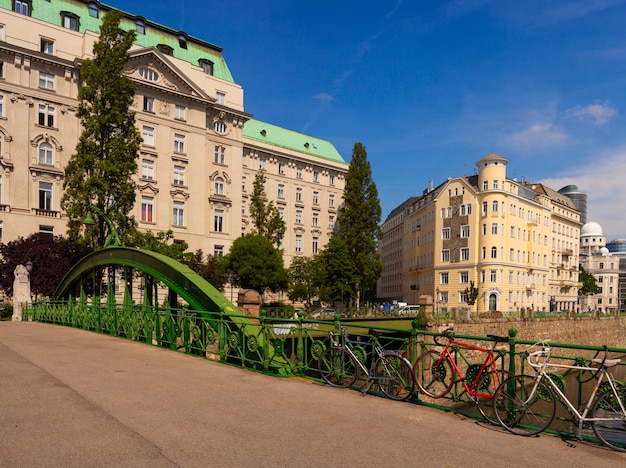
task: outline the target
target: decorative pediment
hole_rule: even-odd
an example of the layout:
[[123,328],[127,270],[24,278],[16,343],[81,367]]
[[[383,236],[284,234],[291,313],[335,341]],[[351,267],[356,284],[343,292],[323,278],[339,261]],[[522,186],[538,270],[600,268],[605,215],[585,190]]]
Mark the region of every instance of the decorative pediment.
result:
[[151,183],[147,183],[142,185],[138,185],[138,188],[141,193],[151,193],[154,195],[158,193],[159,191],[160,190]]
[[166,92],[174,93],[209,102],[215,102],[214,98],[209,96],[180,70],[169,61],[166,56],[154,48],[148,48],[130,53],[130,59],[124,73],[136,82],[146,86],[160,89]]

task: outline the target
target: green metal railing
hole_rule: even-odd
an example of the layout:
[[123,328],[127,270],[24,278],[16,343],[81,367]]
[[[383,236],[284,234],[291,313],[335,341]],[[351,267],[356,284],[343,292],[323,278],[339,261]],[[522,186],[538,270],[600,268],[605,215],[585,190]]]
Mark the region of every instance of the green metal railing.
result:
[[[94,304],[83,300],[63,302],[40,302],[24,305],[22,310],[23,320],[28,320],[74,327],[162,347],[279,376],[299,376],[319,380],[317,358],[328,345],[328,332],[347,325],[350,339],[356,341],[367,355],[369,330],[374,328],[384,333],[380,340],[386,348],[404,351],[413,364],[425,349],[438,349],[432,338],[438,332],[421,329],[418,320],[404,321],[404,328],[385,326],[385,322],[366,322],[342,318],[338,313],[330,320],[305,319],[303,312],[298,312],[295,318],[269,317],[265,310],[257,317],[221,312],[203,312],[146,305],[131,307],[113,304]],[[534,341],[516,339],[516,329],[509,329],[509,343],[503,343],[497,352],[499,366],[513,374],[530,373],[524,358],[524,352]],[[409,401],[449,411],[453,411],[472,417],[477,415],[473,405],[465,405],[460,397],[464,391],[458,381],[448,396],[436,400],[425,398],[416,391]],[[601,347],[552,342],[548,344],[553,348],[553,357],[563,363],[587,363]],[[562,379],[567,387],[567,394],[571,401],[586,401],[590,390],[582,378],[576,379],[574,375],[563,375]],[[464,370],[483,358],[473,351],[453,346],[452,351],[456,363]],[[492,347],[488,337],[455,334],[456,339],[486,348]],[[573,435],[576,429],[567,423],[568,415],[563,411],[558,417],[563,424],[556,425],[552,430]],[[626,381],[626,361],[616,368],[613,374],[618,381]],[[252,323],[244,333],[237,324],[237,317],[245,318]],[[611,355],[626,356],[626,348],[608,347]]]

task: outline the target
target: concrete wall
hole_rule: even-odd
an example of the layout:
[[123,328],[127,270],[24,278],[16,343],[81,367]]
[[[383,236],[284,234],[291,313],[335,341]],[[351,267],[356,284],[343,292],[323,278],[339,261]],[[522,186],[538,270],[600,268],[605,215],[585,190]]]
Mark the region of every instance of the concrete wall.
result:
[[607,317],[603,318],[584,317],[575,319],[549,319],[551,318],[529,320],[511,319],[492,319],[449,322],[437,321],[429,331],[441,331],[452,326],[457,334],[477,336],[484,336],[488,334],[507,336],[510,328],[518,329],[516,339],[523,340],[545,341],[573,344],[626,348],[626,318]]

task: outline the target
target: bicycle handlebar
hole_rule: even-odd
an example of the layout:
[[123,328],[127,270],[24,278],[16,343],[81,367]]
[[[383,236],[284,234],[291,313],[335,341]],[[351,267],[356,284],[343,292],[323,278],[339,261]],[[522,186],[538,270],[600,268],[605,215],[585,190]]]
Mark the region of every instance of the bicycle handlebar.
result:
[[447,339],[450,340],[454,338],[454,330],[453,328],[449,328],[436,335],[434,335],[433,339],[436,344],[440,346],[445,346],[445,344],[438,341],[438,338],[442,338],[442,337]]

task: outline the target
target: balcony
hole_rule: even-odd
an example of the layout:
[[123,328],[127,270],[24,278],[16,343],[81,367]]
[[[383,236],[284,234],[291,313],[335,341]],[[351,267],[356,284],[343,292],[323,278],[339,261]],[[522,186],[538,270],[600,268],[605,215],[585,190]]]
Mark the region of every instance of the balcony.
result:
[[561,255],[565,257],[572,256],[573,254],[573,250],[571,249],[564,249],[561,251]]
[[59,218],[60,216],[60,212],[51,210],[47,210],[35,208],[33,208],[33,211],[36,216],[38,216],[50,218]]

